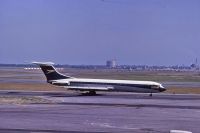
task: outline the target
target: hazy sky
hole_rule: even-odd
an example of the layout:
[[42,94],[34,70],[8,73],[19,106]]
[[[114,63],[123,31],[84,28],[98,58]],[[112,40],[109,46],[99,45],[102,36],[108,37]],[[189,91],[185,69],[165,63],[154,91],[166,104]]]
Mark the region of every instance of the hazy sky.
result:
[[0,0],[0,63],[21,63],[35,61],[52,61],[56,63],[69,64],[105,64],[106,59],[116,59],[119,64],[124,64],[170,65],[183,64],[188,65],[194,62],[195,58],[198,58],[200,63],[200,0]]

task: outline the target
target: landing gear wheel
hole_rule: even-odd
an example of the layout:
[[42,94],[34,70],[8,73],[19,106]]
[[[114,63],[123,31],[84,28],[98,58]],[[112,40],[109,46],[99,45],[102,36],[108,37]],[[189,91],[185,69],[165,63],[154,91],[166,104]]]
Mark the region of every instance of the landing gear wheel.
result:
[[96,95],[96,91],[92,90],[85,93],[82,93],[82,95],[87,96],[95,96]]
[[92,95],[96,95],[96,91],[89,91],[89,93],[87,94]]
[[153,95],[151,92],[149,96],[152,97]]

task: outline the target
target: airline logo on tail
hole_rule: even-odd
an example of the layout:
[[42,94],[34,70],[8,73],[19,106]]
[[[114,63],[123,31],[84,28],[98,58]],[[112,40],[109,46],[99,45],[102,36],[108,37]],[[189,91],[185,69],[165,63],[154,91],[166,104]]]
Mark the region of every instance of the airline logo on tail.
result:
[[55,70],[47,70],[46,74],[49,74],[55,72]]

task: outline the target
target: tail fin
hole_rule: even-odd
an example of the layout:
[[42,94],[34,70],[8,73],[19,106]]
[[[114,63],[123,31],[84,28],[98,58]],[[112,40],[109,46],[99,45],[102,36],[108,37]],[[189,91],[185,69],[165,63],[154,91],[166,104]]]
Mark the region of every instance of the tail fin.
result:
[[72,78],[69,76],[67,76],[60,73],[56,70],[53,66],[54,63],[50,62],[32,62],[32,63],[37,65],[40,66],[40,67],[44,73],[46,77],[48,83],[49,80],[54,80],[61,79]]

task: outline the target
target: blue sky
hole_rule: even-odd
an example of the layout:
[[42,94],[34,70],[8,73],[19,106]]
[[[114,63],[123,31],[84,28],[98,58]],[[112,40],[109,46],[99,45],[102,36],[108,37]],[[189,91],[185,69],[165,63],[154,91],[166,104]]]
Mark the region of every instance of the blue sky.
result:
[[183,65],[181,64],[189,65],[194,62],[195,58],[200,59],[200,0],[0,0],[0,63],[21,63],[33,61],[52,61],[56,63],[67,64],[105,64],[107,59],[116,59],[118,64],[143,65]]

